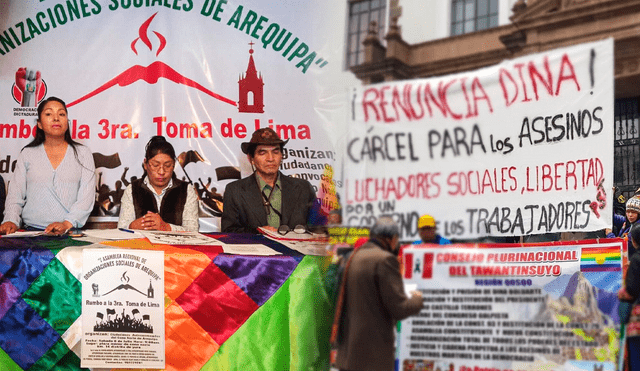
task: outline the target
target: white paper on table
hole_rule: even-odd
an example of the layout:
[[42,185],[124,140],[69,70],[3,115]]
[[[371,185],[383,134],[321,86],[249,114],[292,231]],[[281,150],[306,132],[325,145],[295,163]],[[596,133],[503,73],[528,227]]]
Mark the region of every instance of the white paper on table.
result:
[[81,278],[82,304],[80,363],[83,368],[97,369],[130,368],[165,369],[165,299],[164,252],[155,250],[87,248],[82,250],[82,274]]
[[241,255],[255,255],[264,256],[277,255],[281,255],[281,253],[276,251],[269,247],[265,245],[259,244],[224,244],[223,249],[224,253],[230,254]]
[[145,236],[137,231],[133,231],[129,232],[116,229],[93,229],[89,230],[85,230],[81,231],[87,236],[103,240],[123,240],[140,238],[144,238]]
[[156,231],[136,230],[149,239],[152,244],[188,245],[223,245],[225,244],[216,239],[202,234],[198,232],[186,231]]

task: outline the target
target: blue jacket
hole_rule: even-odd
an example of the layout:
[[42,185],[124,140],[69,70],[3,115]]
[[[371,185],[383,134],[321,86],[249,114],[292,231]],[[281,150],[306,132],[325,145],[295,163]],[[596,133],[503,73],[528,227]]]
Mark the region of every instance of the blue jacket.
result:
[[[437,234],[436,236],[436,240],[434,243],[434,244],[445,245],[451,244],[451,241]],[[421,239],[420,240],[414,241],[413,244],[421,244],[423,243]]]
[[613,233],[613,231],[605,236],[608,238],[623,237],[625,233],[628,233],[631,227],[632,223],[629,222],[625,216],[617,214],[613,214],[613,226],[618,228],[618,234]]
[[[612,232],[605,237],[609,238],[624,237],[624,234],[629,232],[633,223],[629,222],[626,217],[618,214],[613,214],[613,224],[619,230],[617,235]],[[632,244],[629,240],[628,247],[628,254],[629,260],[633,256],[636,251]]]

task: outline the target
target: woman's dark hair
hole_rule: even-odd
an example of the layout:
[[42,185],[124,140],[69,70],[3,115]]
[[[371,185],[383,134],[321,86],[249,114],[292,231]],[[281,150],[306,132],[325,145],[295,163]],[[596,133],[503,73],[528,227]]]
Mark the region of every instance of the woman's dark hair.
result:
[[[41,116],[46,104],[53,101],[60,103],[63,107],[68,116],[67,108],[65,102],[59,98],[53,96],[44,100],[39,104],[37,109],[38,117],[38,121],[41,121]],[[44,131],[40,127],[36,127],[36,133],[35,138],[29,143],[24,147],[36,147],[43,143],[46,139]],[[64,136],[64,140],[70,145],[71,145],[77,158],[76,145],[80,144],[71,139],[69,124]]]
[[[154,157],[159,154],[166,154],[174,160],[176,159],[175,151],[172,145],[166,141],[165,137],[156,135],[151,138],[148,142],[145,147],[145,162],[147,162]],[[148,175],[146,170],[143,165],[143,177]],[[175,172],[172,176],[175,177]]]
[[153,136],[146,145],[145,150],[145,160],[147,161],[154,157],[158,154],[165,154],[175,160],[176,156],[175,151],[172,145],[166,141],[166,139],[162,136]]
[[[53,96],[44,100],[39,104],[37,109],[38,117],[38,121],[40,121],[42,113],[46,104],[53,101],[60,103],[63,107],[67,116],[68,121],[68,112],[65,102],[59,98]],[[71,147],[73,149],[75,158],[82,167],[87,168],[85,165],[80,162],[78,158],[77,146],[81,144],[77,142],[72,139],[70,133],[70,126],[68,122],[68,127],[64,135],[64,139]],[[44,143],[46,138],[44,131],[40,127],[36,127],[36,134],[34,139],[22,148],[32,147],[36,147]]]

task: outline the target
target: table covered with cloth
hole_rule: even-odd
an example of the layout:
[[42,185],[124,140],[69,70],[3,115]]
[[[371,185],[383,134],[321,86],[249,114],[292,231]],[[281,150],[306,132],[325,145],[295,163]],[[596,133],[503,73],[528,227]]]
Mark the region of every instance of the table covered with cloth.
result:
[[81,320],[81,295],[82,251],[86,248],[105,247],[158,250],[164,251],[165,277],[165,336],[166,370],[329,370],[329,327],[333,316],[333,304],[327,294],[324,278],[331,257],[307,256],[260,235],[212,234],[214,238],[225,243],[264,244],[283,254],[267,256],[230,255],[223,253],[221,246],[187,246],[153,245],[146,239],[115,241],[95,243],[64,237],[0,238],[0,369],[4,371],[41,370],[80,370]]

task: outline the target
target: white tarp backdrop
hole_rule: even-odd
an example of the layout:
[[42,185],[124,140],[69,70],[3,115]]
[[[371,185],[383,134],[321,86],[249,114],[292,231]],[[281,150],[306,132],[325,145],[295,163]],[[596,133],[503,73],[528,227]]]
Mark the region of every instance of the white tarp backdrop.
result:
[[345,89],[332,81],[343,74],[341,33],[318,16],[328,14],[345,20],[346,4],[335,1],[318,4],[314,2],[273,3],[264,1],[204,0],[23,0],[1,2],[0,8],[0,173],[8,181],[20,149],[30,141],[35,122],[37,101],[54,95],[67,102],[73,137],[94,151],[98,176],[96,214],[104,220],[116,220],[120,195],[132,178],[141,176],[145,144],[152,135],[164,135],[180,155],[185,171],[176,166],[176,176],[192,180],[201,197],[201,229],[217,230],[224,187],[232,180],[250,173],[251,169],[240,149],[240,143],[248,140],[256,128],[271,126],[285,139],[290,139],[282,166],[284,173],[309,179],[322,198],[321,176],[328,174],[327,166],[336,166],[335,143],[347,116],[342,111]]

